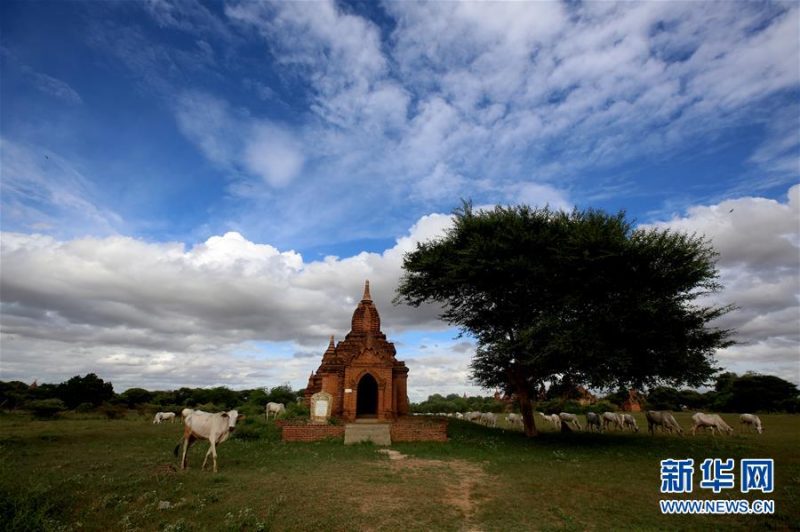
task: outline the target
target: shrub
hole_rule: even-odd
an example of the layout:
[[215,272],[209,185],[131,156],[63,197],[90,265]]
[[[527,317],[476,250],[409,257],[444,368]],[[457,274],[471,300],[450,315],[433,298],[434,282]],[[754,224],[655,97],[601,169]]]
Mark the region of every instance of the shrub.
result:
[[233,438],[241,440],[257,440],[266,437],[269,428],[263,422],[259,422],[248,414],[242,422],[237,422],[236,427],[233,433]]
[[284,417],[287,419],[310,419],[310,411],[308,406],[303,403],[292,402],[286,405],[286,414]]
[[127,413],[127,408],[122,405],[116,405],[108,403],[104,403],[97,409],[101,414],[106,416],[109,419],[119,419],[124,418]]
[[92,412],[95,408],[94,404],[87,402],[85,402],[80,404],[75,408],[75,412],[80,413],[87,413]]
[[594,412],[598,414],[601,414],[608,411],[614,412],[620,409],[617,406],[608,401],[602,400],[585,408],[586,412]]
[[66,409],[64,402],[59,399],[45,399],[28,402],[28,407],[33,415],[38,418],[53,418]]

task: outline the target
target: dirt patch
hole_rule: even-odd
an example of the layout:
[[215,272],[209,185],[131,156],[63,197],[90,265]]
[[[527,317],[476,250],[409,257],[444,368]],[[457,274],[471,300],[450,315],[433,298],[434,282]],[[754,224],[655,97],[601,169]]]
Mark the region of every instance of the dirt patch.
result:
[[473,520],[480,505],[480,491],[493,490],[498,481],[487,473],[481,464],[464,460],[440,460],[404,457],[400,459],[394,458],[386,465],[400,476],[410,477],[409,480],[418,480],[421,476],[436,479],[441,483],[442,503],[455,508],[463,517],[465,530],[474,531],[479,530],[473,526]]

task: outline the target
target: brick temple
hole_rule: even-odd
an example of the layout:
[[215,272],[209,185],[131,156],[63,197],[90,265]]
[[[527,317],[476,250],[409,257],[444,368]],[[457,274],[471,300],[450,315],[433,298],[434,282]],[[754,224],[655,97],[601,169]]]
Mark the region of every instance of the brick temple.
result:
[[336,344],[333,335],[317,370],[310,375],[305,394],[307,403],[313,394],[323,391],[332,394],[332,406],[331,415],[347,422],[370,419],[382,421],[391,421],[408,414],[407,381],[408,369],[403,362],[397,360],[394,344],[388,341],[381,329],[380,317],[370,295],[369,281],[366,281],[363,296],[352,316],[351,329],[344,339]]

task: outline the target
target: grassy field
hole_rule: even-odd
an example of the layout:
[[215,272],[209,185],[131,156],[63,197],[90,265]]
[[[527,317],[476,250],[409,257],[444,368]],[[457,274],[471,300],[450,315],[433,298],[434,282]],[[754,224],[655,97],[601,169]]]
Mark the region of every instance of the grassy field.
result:
[[[535,530],[794,529],[800,527],[800,416],[762,415],[766,433],[716,437],[706,434],[690,437],[621,433],[563,435],[550,431],[529,442],[519,433],[452,420],[449,443],[396,444],[392,447],[407,456],[402,460],[390,460],[370,444],[345,447],[339,442],[283,444],[275,427],[261,419],[247,419],[240,433],[249,439],[233,439],[219,446],[219,474],[199,470],[207,444],[198,444],[191,450],[189,471],[177,471],[172,451],[183,431],[180,423],[155,425],[139,415],[113,421],[87,416],[37,422],[24,415],[0,414],[0,529],[15,530]],[[717,495],[698,488],[699,470],[695,472],[694,492],[684,498],[775,499],[776,514],[764,516],[670,516],[659,513],[660,460],[667,458],[694,458],[696,463],[715,457],[736,459],[743,458],[775,458],[775,493],[741,495],[736,488]],[[688,414],[677,415],[684,428],[690,426]],[[738,429],[733,416],[724,416]]]

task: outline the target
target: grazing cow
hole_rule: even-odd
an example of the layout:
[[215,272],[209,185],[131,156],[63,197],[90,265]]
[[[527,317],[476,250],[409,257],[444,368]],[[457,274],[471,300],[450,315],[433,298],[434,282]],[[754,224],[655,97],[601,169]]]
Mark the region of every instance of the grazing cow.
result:
[[655,411],[649,410],[646,412],[646,416],[648,423],[648,431],[654,436],[654,427],[659,426],[663,430],[672,432],[675,431],[682,435],[683,434],[683,430],[669,411]]
[[[185,424],[183,440],[183,449],[181,461],[181,469],[186,469],[188,465],[187,460],[187,450],[197,440],[208,440],[210,444],[201,468],[204,470],[209,456],[213,457],[213,471],[217,473],[217,457],[216,446],[227,440],[233,431],[238,420],[244,419],[244,415],[240,416],[236,410],[218,413],[210,413],[194,410],[185,419]],[[181,443],[174,448],[174,453],[176,457]]]
[[634,416],[630,414],[622,414],[623,423],[623,427],[630,427],[632,431],[638,432],[639,430],[636,420]]
[[751,428],[756,430],[760,434],[763,432],[762,425],[760,418],[756,415],[752,414],[740,414],[740,423],[748,425]]
[[477,411],[469,411],[471,412],[467,412],[464,416],[464,419],[468,421],[476,422],[480,421],[481,413]]
[[561,424],[561,419],[557,414],[547,415],[537,410],[537,414],[541,416],[544,420],[550,423],[558,430],[560,430]]
[[692,415],[693,425],[691,432],[695,436],[697,428],[710,428],[713,435],[715,430],[721,432],[719,433],[726,432],[730,435],[734,432],[732,428],[717,414],[707,414],[698,412]]
[[523,420],[521,415],[516,413],[509,413],[506,418],[509,425],[512,426],[517,426],[521,428],[523,427]]
[[496,414],[492,413],[481,413],[480,418],[480,423],[488,427],[496,427],[497,423],[497,418]]
[[169,420],[171,423],[175,421],[176,414],[172,412],[158,412],[155,416],[154,423],[159,423],[163,421]]
[[593,412],[588,412],[586,415],[587,423],[587,427],[591,432],[596,428],[598,432],[602,432],[601,423],[601,419],[599,415]]
[[462,412],[457,412],[455,415],[456,419],[464,419],[464,414],[460,413]]
[[576,415],[569,413],[563,412],[559,414],[560,422],[565,423],[569,426],[571,424],[579,430],[583,430]]
[[280,414],[285,414],[286,411],[284,403],[268,402],[265,408],[265,415],[266,419],[269,419],[270,414],[274,413],[275,419]]
[[609,425],[614,424],[619,430],[623,430],[623,416],[620,414],[612,412],[604,412],[601,417],[604,429],[608,430]]

